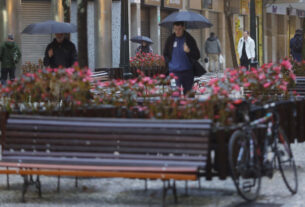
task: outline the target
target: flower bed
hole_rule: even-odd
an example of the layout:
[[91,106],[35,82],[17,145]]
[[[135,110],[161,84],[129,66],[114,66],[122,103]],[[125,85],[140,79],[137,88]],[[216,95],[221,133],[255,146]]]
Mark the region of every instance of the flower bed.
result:
[[137,53],[136,56],[131,58],[130,61],[130,72],[134,75],[132,76],[136,77],[141,74],[140,71],[146,76],[152,77],[158,74],[166,74],[167,70],[165,62],[164,57],[157,54],[149,53]]
[[[73,115],[82,115],[91,114],[95,116],[135,117],[165,119],[198,119],[203,118],[212,119],[216,125],[231,125],[235,120],[236,102],[240,102],[231,94],[240,93],[241,88],[252,91],[244,98],[251,98],[253,102],[261,103],[265,101],[269,101],[279,97],[270,94],[280,94],[282,99],[288,96],[287,88],[290,83],[292,83],[295,77],[292,71],[290,61],[284,61],[279,65],[267,64],[257,69],[252,68],[249,72],[245,69],[227,69],[223,77],[210,80],[208,83],[199,88],[194,87],[192,91],[184,97],[179,89],[170,87],[171,80],[175,78],[173,74],[166,76],[164,74],[154,75],[154,77],[148,77],[140,70],[137,71],[138,77],[127,80],[113,80],[104,82],[92,81],[90,69],[80,69],[76,64],[73,68],[63,69],[50,69],[38,70],[37,73],[27,73],[20,79],[8,84],[7,87],[1,88],[2,108],[9,111],[39,113]],[[106,115],[104,106],[109,106],[113,107],[112,112]],[[194,98],[196,90],[196,95],[204,94],[205,99]]]

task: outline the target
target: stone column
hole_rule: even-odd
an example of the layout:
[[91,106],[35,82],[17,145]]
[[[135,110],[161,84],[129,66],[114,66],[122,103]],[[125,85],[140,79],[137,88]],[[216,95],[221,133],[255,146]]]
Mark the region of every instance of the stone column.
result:
[[0,1],[0,44],[6,39],[7,35],[7,31],[8,17],[6,7],[6,1]]
[[[135,36],[140,36],[141,34],[141,7],[140,3],[132,3],[130,9],[130,20],[131,18],[130,26],[131,30],[130,31],[130,38],[134,37]],[[136,48],[140,45],[133,43],[130,44],[131,52],[131,56],[134,56],[135,54],[135,52]]]
[[151,7],[150,10],[150,36],[154,43],[152,46],[154,53],[161,54],[161,32],[159,24],[160,18],[161,20],[160,8],[159,6],[157,7]]
[[95,55],[95,68],[99,68],[112,67],[112,0],[95,0]]
[[61,22],[65,21],[64,20],[64,9],[62,5],[62,1],[64,0],[52,0],[51,6],[52,10],[52,16],[53,20]]
[[[219,32],[218,36],[221,43],[221,48],[222,54],[225,60],[227,59],[226,56],[226,32],[227,34],[226,25],[226,21],[225,14],[222,12],[218,14],[219,16],[219,22],[220,26],[219,28]],[[224,68],[226,68],[226,65],[224,65]]]
[[277,18],[276,14],[272,14],[271,21],[272,21],[271,25],[272,31],[272,62],[276,62],[278,57],[277,56],[277,48],[278,50],[277,43],[277,36],[278,36],[277,32],[278,26],[277,22]]
[[6,10],[7,26],[6,24],[7,31],[4,39],[6,39],[8,33],[13,34],[14,34],[15,40],[16,42],[20,44],[21,40],[21,35],[19,30],[20,18],[20,1],[18,0],[6,0]]

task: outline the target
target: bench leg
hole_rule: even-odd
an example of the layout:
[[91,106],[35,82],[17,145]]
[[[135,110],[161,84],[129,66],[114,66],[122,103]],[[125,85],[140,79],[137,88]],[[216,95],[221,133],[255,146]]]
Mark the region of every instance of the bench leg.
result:
[[174,197],[175,204],[179,203],[178,202],[177,193],[176,187],[176,183],[174,179],[172,188]]
[[75,177],[75,188],[78,188],[78,177]]
[[21,202],[25,202],[25,196],[27,189],[29,185],[28,175],[23,175],[24,181],[22,191],[22,195]]
[[185,194],[187,197],[188,193],[188,181],[185,181]]
[[[7,179],[7,190],[11,189],[10,188],[9,175],[9,174],[6,175]],[[9,169],[7,166],[7,171]]]
[[201,191],[201,178],[199,176],[198,182],[198,186]]
[[42,197],[41,188],[41,184],[39,175],[38,174],[35,182],[36,189],[38,190],[38,195],[40,199]]
[[170,188],[171,189],[173,193],[175,205],[176,204],[178,203],[177,191],[176,188],[176,184],[175,180],[173,180],[173,184],[171,184],[170,180],[166,181],[168,180],[164,181],[163,182],[163,189],[162,202],[162,206],[164,207],[165,205],[165,203],[167,192]]
[[145,193],[146,192],[148,188],[147,187],[148,183],[147,185],[148,181],[149,180],[145,179],[145,187],[144,185],[145,189]]
[[57,191],[59,194],[60,190],[60,176],[58,176],[57,179]]

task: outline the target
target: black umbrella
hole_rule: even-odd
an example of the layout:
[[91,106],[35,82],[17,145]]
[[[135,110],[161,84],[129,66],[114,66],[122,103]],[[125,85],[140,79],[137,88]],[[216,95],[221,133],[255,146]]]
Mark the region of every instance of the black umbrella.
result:
[[41,22],[35,23],[29,25],[24,29],[22,33],[27,34],[47,34],[66,33],[72,33],[77,32],[77,28],[76,25],[69,23],[62,22],[58,22],[50,20],[50,21]]
[[140,45],[143,41],[148,43],[149,44],[153,44],[153,42],[149,37],[143,36],[136,36],[134,37],[133,37],[129,40],[133,41],[131,42],[140,43]]
[[173,23],[176,22],[185,22],[185,25],[187,29],[196,29],[205,28],[213,26],[213,24],[206,18],[200,14],[190,11],[182,11],[178,12],[175,12],[166,17],[165,19],[161,21],[160,26],[168,27],[172,27]]

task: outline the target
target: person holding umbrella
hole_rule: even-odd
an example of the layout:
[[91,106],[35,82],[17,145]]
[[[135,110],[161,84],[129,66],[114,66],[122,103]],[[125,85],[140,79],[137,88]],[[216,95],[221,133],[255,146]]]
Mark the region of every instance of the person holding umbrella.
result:
[[77,28],[76,25],[70,23],[53,21],[54,20],[48,20],[50,21],[40,22],[34,23],[29,25],[23,30],[22,34],[55,34],[55,39],[46,47],[45,54],[43,62],[46,67],[56,68],[61,67],[67,68],[72,66],[77,60],[77,53],[75,45],[69,40],[65,38],[64,34],[77,32]]
[[47,67],[56,68],[61,67],[68,68],[72,66],[77,60],[77,53],[75,45],[69,40],[64,37],[66,36],[62,33],[56,33],[55,36],[54,40],[48,45],[45,51],[44,64]]
[[154,43],[153,42],[149,37],[143,36],[136,36],[132,38],[131,37],[131,42],[142,44],[136,49],[136,53],[153,53],[153,50],[150,45]]
[[194,80],[193,61],[197,61],[200,57],[200,52],[197,45],[195,40],[189,33],[185,31],[185,26],[184,22],[180,21],[181,22],[174,22],[173,27],[174,33],[170,36],[168,38],[166,42],[164,50],[164,54],[163,54],[169,69],[169,72],[174,74],[177,77],[176,84],[179,87],[183,86],[183,93],[185,94],[191,90],[193,85]]
[[147,41],[142,41],[141,45],[136,49],[136,53],[153,53],[153,50],[149,44],[150,43],[145,42]]

